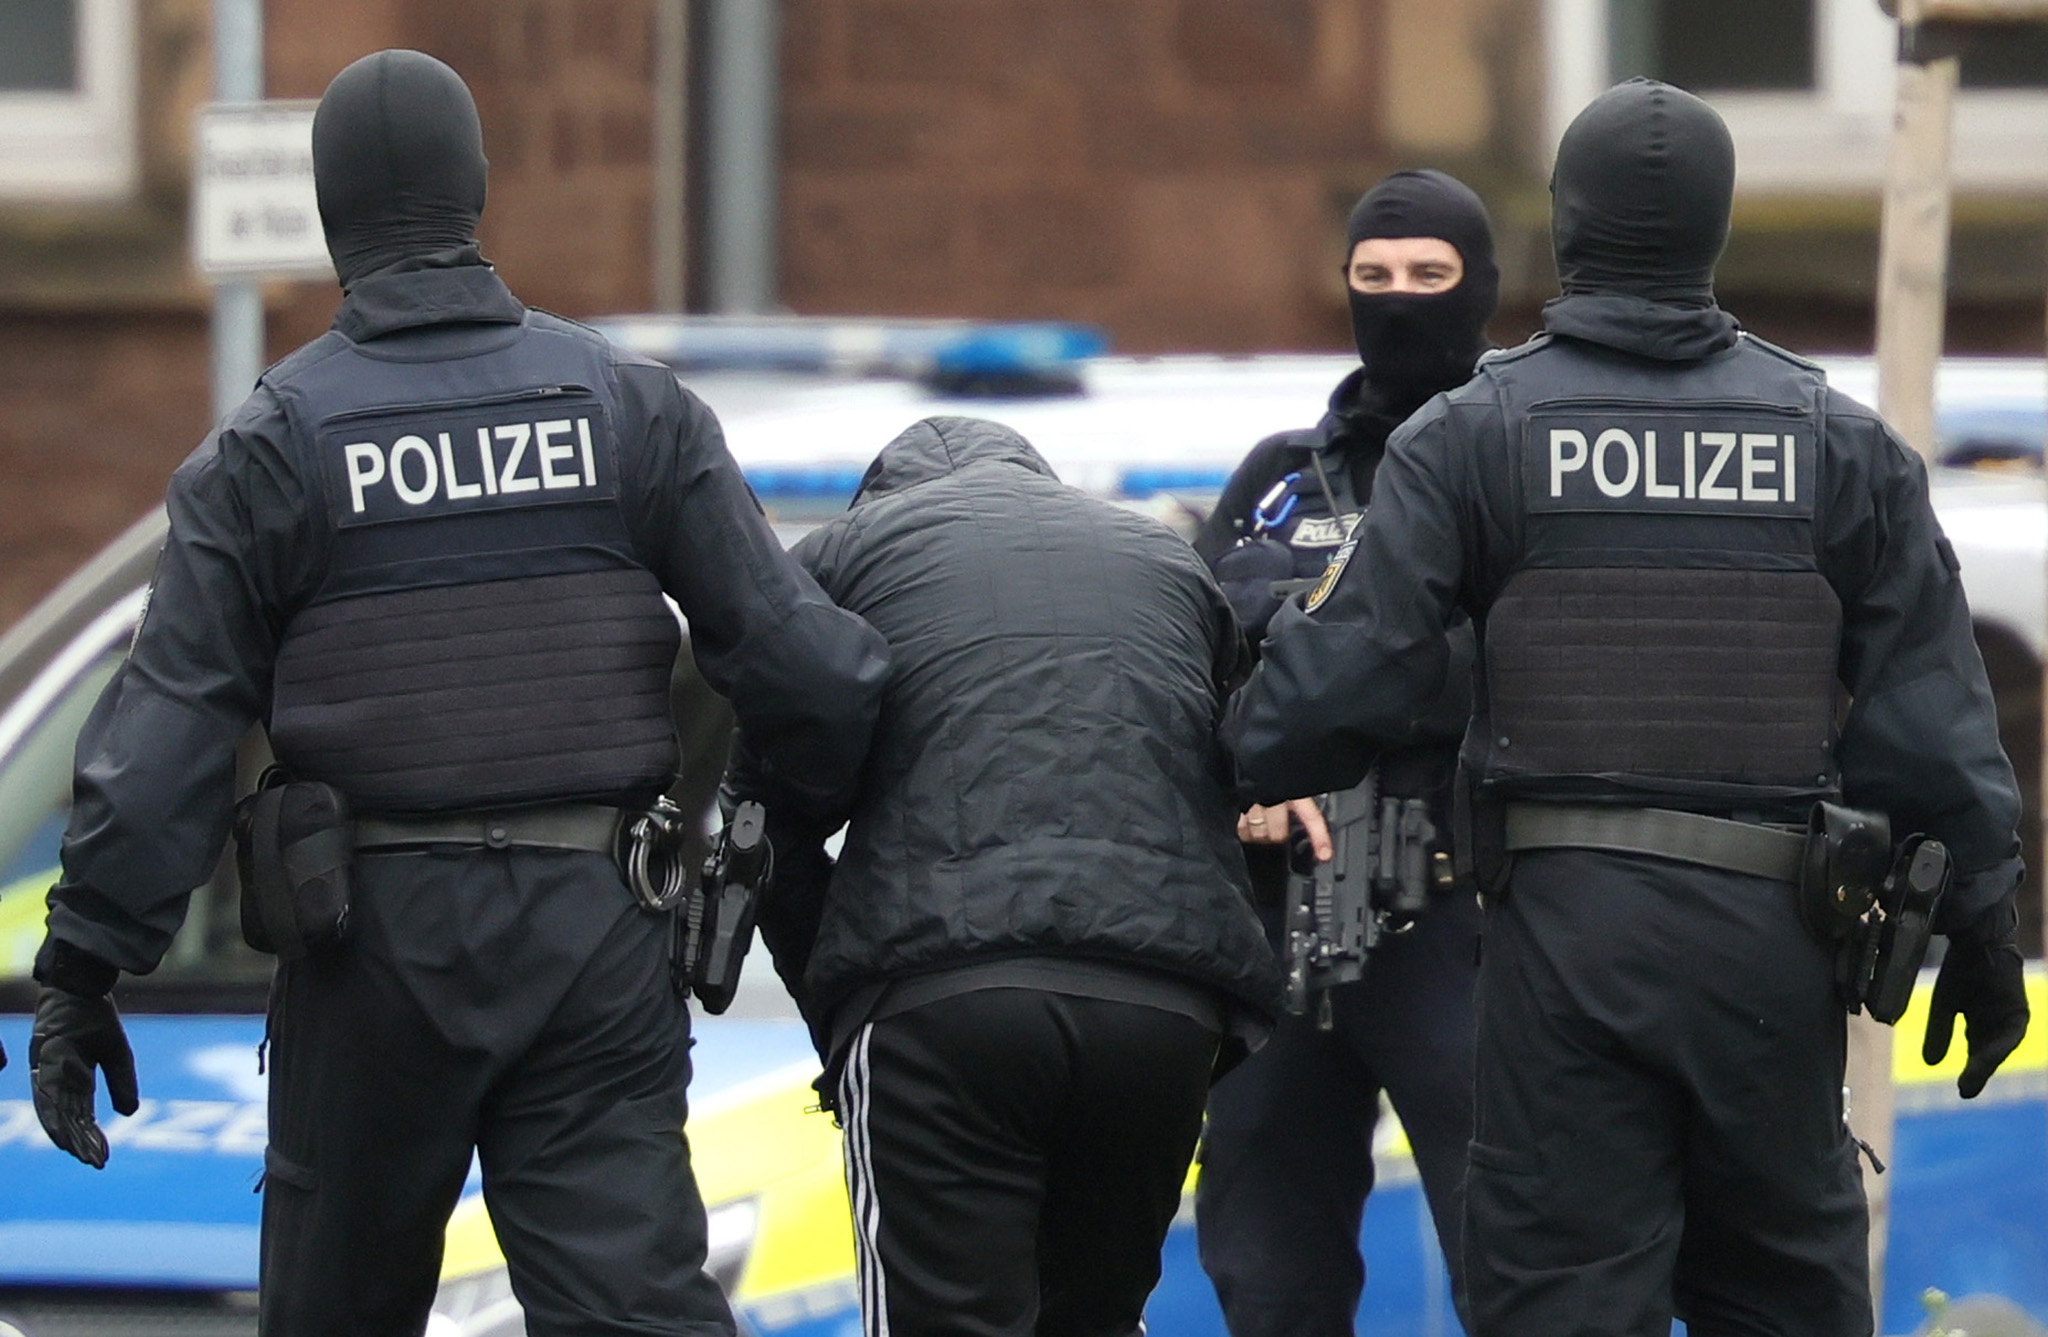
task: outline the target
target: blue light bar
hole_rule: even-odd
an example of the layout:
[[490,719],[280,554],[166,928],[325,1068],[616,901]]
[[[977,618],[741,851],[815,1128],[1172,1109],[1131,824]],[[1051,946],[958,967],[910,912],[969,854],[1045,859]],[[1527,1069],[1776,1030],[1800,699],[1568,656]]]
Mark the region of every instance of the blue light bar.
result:
[[1163,492],[1220,492],[1229,478],[1229,471],[1221,469],[1150,467],[1129,469],[1123,472],[1119,481],[1119,495],[1126,499],[1142,500]]
[[921,377],[942,373],[1026,375],[1067,371],[1079,360],[1102,354],[1109,344],[1104,333],[1090,327],[1053,322],[983,323],[960,320],[847,320],[824,317],[730,317],[696,315],[620,317],[592,323],[615,344],[681,370],[746,369]]
[[852,466],[825,466],[821,467],[758,467],[745,470],[746,479],[757,496],[765,502],[770,500],[849,499],[857,488],[865,469]]

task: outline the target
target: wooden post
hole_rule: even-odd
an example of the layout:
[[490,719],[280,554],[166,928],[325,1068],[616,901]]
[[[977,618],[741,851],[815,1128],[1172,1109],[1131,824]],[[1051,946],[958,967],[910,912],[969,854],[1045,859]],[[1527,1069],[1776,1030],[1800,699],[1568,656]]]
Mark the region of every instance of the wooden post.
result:
[[[1883,199],[1877,315],[1880,413],[1931,465],[1935,446],[1934,387],[1944,336],[1947,259],[1950,239],[1950,145],[1959,60],[1954,54],[1928,60],[1918,49],[1925,0],[1899,0],[1901,42],[1894,128]],[[1853,1130],[1888,1164],[1894,1148],[1893,1030],[1860,1013],[1849,1020],[1847,1080]],[[1870,1210],[1869,1250],[1873,1304],[1881,1316],[1889,1223],[1889,1181],[1864,1162],[1863,1179]]]

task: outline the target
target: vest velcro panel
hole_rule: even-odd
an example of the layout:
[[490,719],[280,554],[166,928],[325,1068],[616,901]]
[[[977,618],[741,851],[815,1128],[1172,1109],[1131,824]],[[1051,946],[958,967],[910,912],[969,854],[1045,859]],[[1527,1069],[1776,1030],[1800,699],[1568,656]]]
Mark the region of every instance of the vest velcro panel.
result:
[[667,784],[680,760],[667,695],[680,634],[651,573],[637,569],[612,569],[375,594],[313,605],[296,616],[287,630],[276,668],[271,734],[275,752],[294,772],[335,784],[366,812],[432,811],[647,793]]
[[1486,659],[1493,731],[1490,772],[1496,776],[1628,775],[1763,785],[1811,785],[1832,767],[1840,604],[1824,578],[1812,571],[1588,567],[1525,569],[1515,574],[1486,617]]

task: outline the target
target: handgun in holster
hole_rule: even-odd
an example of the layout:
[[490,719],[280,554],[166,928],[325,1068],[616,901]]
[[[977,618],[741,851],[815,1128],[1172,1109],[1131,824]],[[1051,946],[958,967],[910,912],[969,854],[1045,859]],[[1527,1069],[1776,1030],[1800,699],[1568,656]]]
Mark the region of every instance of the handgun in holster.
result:
[[773,873],[773,850],[766,833],[766,811],[758,801],[739,802],[703,867],[702,878],[677,919],[678,944],[672,963],[678,987],[686,986],[709,1014],[723,1014],[736,995],[745,956],[753,940],[759,896]]
[[1291,847],[1283,941],[1288,1005],[1292,1012],[1307,1015],[1313,999],[1317,1026],[1328,1030],[1333,1023],[1328,990],[1363,978],[1370,955],[1383,935],[1405,931],[1426,908],[1433,892],[1446,886],[1451,876],[1449,857],[1436,847],[1437,833],[1424,800],[1380,795],[1377,774],[1371,772],[1359,787],[1318,797],[1333,846],[1331,860],[1317,861],[1302,839]]
[[1933,920],[1952,876],[1951,858],[1942,842],[1917,833],[1893,848],[1886,815],[1824,802],[1815,805],[1810,818],[1799,905],[1808,929],[1837,948],[1835,972],[1838,995],[1849,1012],[1863,1011],[1882,1024],[1894,1024],[1904,1014],[1931,941]]

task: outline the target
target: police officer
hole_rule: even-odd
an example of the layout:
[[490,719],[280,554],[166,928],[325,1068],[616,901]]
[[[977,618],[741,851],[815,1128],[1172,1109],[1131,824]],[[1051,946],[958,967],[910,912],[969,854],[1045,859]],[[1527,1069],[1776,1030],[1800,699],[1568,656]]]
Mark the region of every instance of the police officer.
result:
[[1931,512],[1923,466],[1872,412],[1828,388],[1819,369],[1742,332],[1711,295],[1732,201],[1734,153],[1725,125],[1702,101],[1662,83],[1632,79],[1592,102],[1563,135],[1553,179],[1554,239],[1563,288],[1533,342],[1485,360],[1472,383],[1427,407],[1394,437],[1369,510],[1326,588],[1276,615],[1261,664],[1227,726],[1249,796],[1267,800],[1351,783],[1439,689],[1448,659],[1444,627],[1461,608],[1481,627],[1481,701],[1466,743],[1487,916],[1464,1244],[1474,1333],[1665,1333],[1675,1312],[1696,1333],[1870,1333],[1865,1205],[1841,1101],[1845,1021],[1830,942],[1804,928],[1796,888],[1809,806],[1837,797],[1945,842],[1959,871],[1936,926],[1950,936],[1925,1047],[1930,1061],[1946,1050],[1956,1014],[1969,1022],[1961,1094],[1972,1097],[2021,1038],[2028,1018],[2013,933],[2019,804],[1952,554]]
[[[1284,1017],[1270,1042],[1211,1092],[1196,1205],[1199,1250],[1234,1337],[1349,1335],[1366,1274],[1357,1243],[1364,1206],[1374,1181],[1373,1140],[1383,1090],[1402,1119],[1458,1295],[1460,1204],[1471,1127],[1472,1001],[1480,911],[1469,885],[1443,888],[1409,930],[1382,938],[1361,981],[1331,990],[1329,1030],[1307,1017]],[[1432,396],[1465,383],[1485,346],[1483,326],[1496,307],[1498,284],[1488,214],[1472,190],[1440,171],[1407,171],[1383,180],[1359,200],[1349,220],[1344,275],[1360,366],[1340,382],[1319,425],[1262,440],[1234,473],[1194,542],[1218,576],[1255,645],[1291,582],[1313,585],[1370,502],[1388,434]],[[1379,759],[1378,792],[1386,797],[1423,799],[1448,851],[1456,751],[1472,706],[1466,673],[1456,671],[1416,739]],[[1290,809],[1252,808],[1238,826],[1270,933],[1279,937]],[[1314,807],[1297,804],[1322,852],[1330,849]],[[1472,655],[1469,623],[1455,632],[1465,663]]]
[[836,805],[866,746],[888,660],[879,636],[830,604],[785,556],[751,498],[708,410],[663,367],[619,353],[588,329],[522,306],[478,253],[486,168],[475,104],[455,72],[419,52],[382,51],[345,68],[320,102],[312,138],[321,217],[345,296],[331,331],[284,359],[176,473],[167,494],[171,528],[131,656],[99,702],[80,741],[75,804],[35,976],[43,986],[32,1041],[36,1106],[53,1140],[92,1166],[108,1154],[92,1108],[97,1067],[118,1110],[135,1108],[135,1075],[109,988],[156,965],[228,832],[237,744],[255,721],[298,781],[329,784],[353,806],[354,827],[326,828],[305,811],[284,842],[354,831],[345,935],[280,967],[269,1020],[270,1132],[264,1179],[261,1324],[271,1334],[417,1334],[436,1291],[443,1228],[475,1154],[530,1333],[733,1332],[728,1306],[704,1271],[705,1219],[682,1139],[688,1019],[669,982],[666,920],[639,907],[613,857],[622,811],[644,806],[672,780],[677,746],[665,703],[679,635],[664,592],[687,614],[696,662],[768,750],[780,803]]

